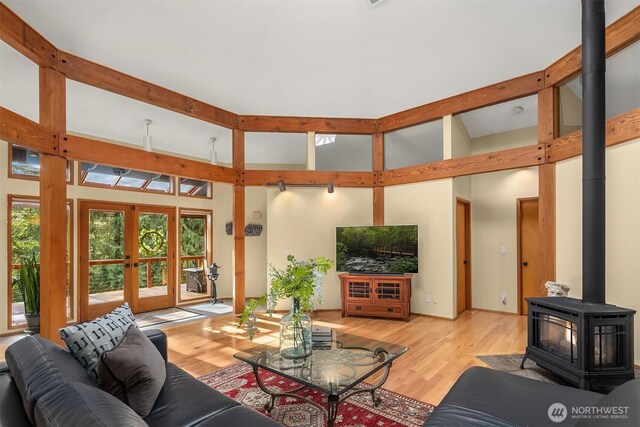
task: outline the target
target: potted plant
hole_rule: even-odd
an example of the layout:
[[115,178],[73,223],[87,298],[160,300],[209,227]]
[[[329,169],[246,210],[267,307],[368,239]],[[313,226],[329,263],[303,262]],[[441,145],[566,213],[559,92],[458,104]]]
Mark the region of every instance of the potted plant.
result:
[[306,313],[314,309],[314,303],[319,302],[320,289],[323,276],[334,265],[333,261],[321,256],[308,260],[298,260],[290,254],[287,258],[288,266],[283,270],[270,265],[271,286],[267,293],[259,298],[249,300],[244,309],[239,321],[239,326],[246,326],[251,341],[254,337],[256,329],[255,324],[255,311],[260,307],[266,306],[268,312],[271,316],[278,301],[284,299],[292,299],[292,306],[291,311],[282,317],[280,323],[280,352],[283,357],[294,359],[306,357],[311,353],[311,319]]
[[25,316],[27,324],[27,328],[25,332],[30,334],[34,334],[40,332],[40,267],[35,255],[30,256],[32,257],[22,259],[17,283],[24,303]]

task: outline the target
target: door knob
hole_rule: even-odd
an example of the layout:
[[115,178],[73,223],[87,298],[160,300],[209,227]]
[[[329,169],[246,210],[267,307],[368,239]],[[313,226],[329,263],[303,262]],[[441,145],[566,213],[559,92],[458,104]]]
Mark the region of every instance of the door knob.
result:
[[528,267],[528,262],[525,261],[521,264],[526,267],[527,265]]

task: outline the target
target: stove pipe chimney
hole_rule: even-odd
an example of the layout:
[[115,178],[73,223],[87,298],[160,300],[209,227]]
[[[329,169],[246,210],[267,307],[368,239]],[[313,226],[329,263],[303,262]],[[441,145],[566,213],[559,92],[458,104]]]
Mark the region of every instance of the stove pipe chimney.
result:
[[604,0],[582,0],[582,90],[583,100],[582,107],[583,129],[583,245],[583,303],[605,303],[605,63],[605,23]]

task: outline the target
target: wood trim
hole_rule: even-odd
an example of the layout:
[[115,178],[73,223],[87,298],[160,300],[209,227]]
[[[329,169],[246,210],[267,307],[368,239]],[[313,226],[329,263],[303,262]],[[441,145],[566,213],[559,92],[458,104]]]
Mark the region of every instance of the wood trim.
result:
[[539,71],[518,77],[478,89],[393,114],[378,119],[378,132],[387,132],[423,123],[441,118],[448,115],[457,114],[483,107],[489,106],[534,94],[544,88],[544,71]]
[[181,245],[182,230],[181,223],[183,217],[205,217],[205,257],[210,265],[213,259],[213,210],[208,209],[188,208],[178,207],[177,227],[176,257],[177,268],[176,275],[177,299],[177,303],[192,302],[207,300],[211,298],[209,295],[199,298],[182,299],[181,290],[182,290],[181,275],[182,264]]
[[[607,57],[611,56],[628,46],[640,40],[640,6],[638,6],[607,27],[605,33],[605,51]],[[578,46],[545,69],[545,87],[555,86],[571,78],[579,73],[582,65],[581,46]]]
[[380,183],[385,186],[434,180],[504,170],[520,168],[538,165],[544,163],[544,145],[534,145],[530,146],[453,159],[449,159],[422,165],[384,171],[380,175]]
[[538,93],[538,140],[540,144],[545,144],[552,141],[559,135],[559,92],[557,87],[548,87]]
[[372,167],[374,174],[375,186],[373,189],[373,225],[379,226],[384,225],[384,187],[379,184],[379,177],[381,172],[384,171],[384,133],[374,133],[372,140],[373,147],[372,150]]
[[58,69],[65,74],[67,78],[143,102],[163,108],[227,128],[232,128],[236,126],[238,116],[234,113],[204,102],[195,99],[163,87],[126,74],[60,50]]
[[0,1],[0,39],[37,64],[44,67],[57,68],[58,54],[57,48],[36,31],[5,5]]
[[245,285],[245,188],[243,185],[234,185],[233,202],[233,224],[234,246],[234,287],[233,298],[234,314],[240,314],[244,310],[246,290]]
[[52,132],[46,127],[28,119],[3,107],[0,107],[0,139],[19,146],[31,149],[38,152],[48,154],[58,154],[58,136],[56,132]]
[[516,247],[517,253],[517,314],[522,315],[522,302],[521,304],[522,296],[522,252],[521,248],[522,238],[521,228],[522,212],[522,203],[524,203],[537,200],[539,204],[539,197],[525,197],[516,199],[516,219],[517,223],[516,227],[517,239],[517,243]]
[[245,131],[238,129],[234,129],[232,135],[232,164],[234,168],[240,169],[244,169],[245,163]]
[[61,153],[69,159],[111,165],[144,171],[180,176],[187,176],[191,178],[203,180],[230,183],[236,183],[236,174],[234,169],[154,152],[148,152],[138,149],[99,141],[87,138],[65,134],[61,134],[61,142],[60,147]]
[[[640,137],[640,108],[636,109],[607,120],[606,125],[606,146],[609,147],[635,139]],[[547,144],[547,162],[556,162],[578,156],[582,154],[582,131],[577,131],[567,135],[557,138]]]
[[456,197],[456,208],[458,203],[464,205],[465,209],[465,226],[466,230],[465,237],[465,259],[468,261],[465,267],[466,271],[465,278],[465,310],[470,310],[472,307],[472,273],[471,268],[472,264],[471,241],[471,201],[462,198]]
[[323,185],[330,181],[337,187],[373,187],[375,183],[374,173],[370,172],[345,172],[323,171],[284,171],[262,170],[244,170],[240,172],[239,183],[248,186],[263,186],[276,183],[280,180],[284,180],[286,184],[315,185]]
[[238,123],[239,129],[249,132],[265,132],[304,133],[308,132],[346,134],[373,134],[376,130],[377,123],[375,119],[351,118],[331,118],[309,117],[275,116],[243,115],[238,116]]

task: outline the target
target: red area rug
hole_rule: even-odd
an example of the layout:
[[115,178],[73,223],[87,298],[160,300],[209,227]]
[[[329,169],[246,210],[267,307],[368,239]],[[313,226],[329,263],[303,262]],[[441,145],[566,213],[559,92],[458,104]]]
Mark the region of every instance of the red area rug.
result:
[[[373,406],[370,395],[366,393],[355,395],[340,404],[335,426],[372,427],[421,427],[435,408],[433,405],[421,402],[380,387],[375,394],[383,400],[377,408]],[[269,403],[269,396],[259,389],[250,365],[244,363],[237,363],[200,377],[199,380],[243,404],[264,414],[264,404]],[[290,427],[325,427],[325,414],[317,408],[294,398],[280,397],[277,401],[270,417],[276,421]],[[260,370],[260,378],[269,389],[289,390],[295,388],[299,384],[267,371]],[[310,388],[303,388],[297,393],[325,406],[327,401],[326,395]]]

